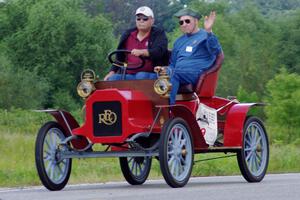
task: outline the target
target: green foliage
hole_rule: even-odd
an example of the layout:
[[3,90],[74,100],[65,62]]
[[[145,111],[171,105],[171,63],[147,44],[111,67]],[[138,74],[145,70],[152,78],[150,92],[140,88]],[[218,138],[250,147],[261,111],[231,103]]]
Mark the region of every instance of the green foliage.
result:
[[211,3],[208,3],[204,0],[196,0],[198,1],[193,1],[189,6],[196,10],[202,15],[202,19],[206,16],[208,16],[209,15],[211,11],[217,11],[215,12],[219,14],[217,15],[222,15],[227,12],[228,12],[229,8],[230,5],[225,1],[223,0],[215,1]]
[[239,86],[237,94],[237,99],[241,102],[258,102],[259,100],[259,99],[256,92],[255,91],[251,92],[246,91],[242,86]]
[[[100,15],[94,18],[88,17],[81,9],[80,1],[66,0],[68,1],[59,1],[43,0],[37,2],[27,9],[27,16],[20,15],[25,23],[17,29],[12,29],[11,32],[4,40],[7,46],[7,55],[12,65],[13,70],[22,69],[46,78],[49,82],[49,87],[51,90],[47,93],[49,98],[45,98],[46,102],[45,107],[55,105],[49,100],[54,99],[51,95],[60,96],[58,88],[63,88],[71,92],[72,98],[77,97],[74,89],[78,82],[81,71],[85,68],[90,68],[100,72],[101,77],[107,72],[108,65],[106,57],[107,53],[113,48],[114,40],[112,34],[112,27],[109,21],[108,21]],[[22,1],[13,1],[7,6],[14,7],[24,6]],[[6,15],[10,17],[11,13],[7,11]]]
[[[239,86],[237,93],[237,98],[239,102],[244,103],[262,103],[259,98],[256,91],[247,91],[241,86]],[[247,114],[249,116],[256,116],[262,119],[263,120],[265,120],[265,117],[263,107],[259,106],[254,106],[252,107],[251,107]]]
[[[45,103],[46,99],[47,91],[49,91],[49,85],[46,79],[37,75],[35,72],[31,72],[27,70],[23,69],[19,69],[13,70],[11,63],[3,53],[4,52],[0,52],[0,73],[1,77],[0,82],[0,108],[10,109],[14,107],[17,108],[21,108],[25,109],[32,108],[37,108],[42,107],[43,103]],[[5,49],[5,45],[0,45],[1,49]]]
[[175,28],[173,31],[173,32],[167,34],[167,35],[169,42],[170,46],[169,44],[169,49],[172,49],[173,47],[173,45],[177,38],[181,36],[182,34],[182,33],[179,28]]
[[300,50],[300,7],[295,14],[279,22],[281,31],[279,42],[277,48],[280,49],[280,53],[278,54],[279,58],[278,61],[279,61],[278,65],[285,65],[289,71],[290,72],[295,72],[299,74],[300,74],[300,56],[299,58]]
[[267,85],[268,96],[266,97],[266,101],[271,105],[266,107],[266,114],[268,118],[268,126],[275,130],[273,137],[286,142],[291,142],[300,137],[299,131],[300,125],[300,100],[300,75],[293,73],[289,74],[285,69],[281,69],[280,73],[274,77],[274,79],[270,80]]
[[0,16],[0,41],[4,38],[24,28],[26,24],[28,16],[28,11],[32,5],[37,1],[35,0],[28,0],[24,1],[16,0],[6,0],[0,8],[1,9]]
[[173,19],[173,14],[179,10],[187,2],[177,1],[172,1],[172,3],[168,0],[152,1],[154,0],[112,0],[108,1],[96,0],[88,0],[85,2],[85,6],[89,13],[93,15],[96,15],[100,13],[104,13],[114,24],[114,31],[116,35],[120,35],[127,29],[135,26],[135,12],[138,7],[143,6],[149,6],[153,10],[155,18],[155,25],[162,27],[168,32],[172,31],[176,25],[176,23]]
[[238,9],[238,10],[244,7],[246,3],[247,4],[250,4],[255,5],[259,9],[262,14],[272,18],[275,19],[290,11],[296,9],[300,7],[300,3],[299,0],[235,0],[234,3],[230,2],[234,10]]
[[59,90],[55,92],[55,94],[51,97],[53,98],[52,103],[53,101],[53,107],[59,109],[63,109],[68,111],[72,110],[76,110],[76,109],[80,108],[79,103],[76,103],[76,102],[68,90],[64,89],[59,89]]
[[[221,35],[228,34],[233,35],[230,37],[224,37],[225,43],[224,49],[225,55],[225,60],[223,69],[220,78],[221,85],[225,85],[228,86],[228,91],[223,89],[220,93],[227,93],[235,95],[239,85],[240,85],[247,91],[256,91],[258,96],[261,98],[264,94],[266,82],[275,75],[275,70],[276,52],[274,52],[274,47],[276,44],[276,30],[269,21],[268,21],[253,7],[246,7],[246,8],[234,14],[224,17],[224,21],[228,21],[230,29],[224,29],[230,32],[221,33]],[[274,37],[269,37],[270,33],[272,33]],[[222,35],[220,40],[223,45]],[[229,60],[228,66],[227,64],[227,60]]]

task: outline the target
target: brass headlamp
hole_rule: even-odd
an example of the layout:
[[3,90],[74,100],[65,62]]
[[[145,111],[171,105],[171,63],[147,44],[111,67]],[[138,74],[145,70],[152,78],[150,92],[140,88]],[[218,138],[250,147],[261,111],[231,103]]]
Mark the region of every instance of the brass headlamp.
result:
[[158,66],[159,67],[155,67],[155,71],[158,75],[158,79],[154,82],[154,89],[156,93],[160,95],[160,96],[165,98],[169,98],[172,85],[169,80],[170,78],[166,71],[166,67],[162,67]]
[[83,98],[87,98],[95,89],[94,83],[95,77],[95,73],[94,71],[90,69],[85,69],[81,74],[81,81],[78,85],[77,88],[77,92],[79,96]]

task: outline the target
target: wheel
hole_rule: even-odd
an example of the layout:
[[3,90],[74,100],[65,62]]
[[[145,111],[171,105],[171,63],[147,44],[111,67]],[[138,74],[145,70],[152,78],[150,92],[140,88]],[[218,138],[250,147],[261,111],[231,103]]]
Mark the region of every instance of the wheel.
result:
[[[38,173],[40,179],[43,185],[48,189],[54,191],[63,189],[67,183],[69,179],[71,170],[72,159],[67,159],[59,160],[58,149],[58,144],[65,139],[64,131],[61,127],[57,122],[49,122],[42,126],[38,133],[36,141],[35,152],[35,158],[36,166]],[[61,150],[68,148],[66,147],[62,147]]]
[[183,187],[188,181],[190,177],[192,170],[194,154],[193,147],[192,137],[189,128],[187,124],[183,119],[179,118],[168,119],[162,130],[161,137],[160,141],[159,154],[160,167],[164,178],[168,185],[175,188],[179,187]]
[[269,158],[269,146],[267,134],[263,124],[261,120],[256,117],[249,117],[246,121],[243,132],[243,143],[242,150],[237,153],[237,158],[239,167],[242,174],[245,179],[249,182],[260,182],[264,178],[268,166]]
[[127,182],[132,185],[140,185],[144,183],[148,177],[151,168],[152,158],[150,157],[120,157],[119,160],[122,173]]

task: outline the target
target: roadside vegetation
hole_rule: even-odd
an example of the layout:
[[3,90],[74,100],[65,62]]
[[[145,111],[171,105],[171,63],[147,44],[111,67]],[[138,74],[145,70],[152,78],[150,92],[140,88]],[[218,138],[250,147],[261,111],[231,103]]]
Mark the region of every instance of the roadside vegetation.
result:
[[[0,134],[5,135],[0,142],[1,159],[0,160],[0,187],[20,187],[32,185],[41,185],[35,166],[34,155],[34,150],[35,134],[14,133],[4,134],[1,132]],[[73,165],[69,184],[82,183],[95,183],[111,181],[119,181],[124,180],[117,158],[101,158],[96,159],[73,159]],[[270,161],[267,173],[278,173],[299,172],[300,160],[300,146],[289,144],[272,144],[270,147]],[[231,157],[201,162],[197,162],[194,166],[192,176],[204,176],[227,175],[240,175],[240,173],[236,159],[236,157]],[[154,159],[149,179],[153,179],[162,178],[158,161]],[[226,154],[197,154],[195,160],[221,156]]]
[[[138,6],[149,5],[154,11],[156,18],[156,25],[162,27],[167,31],[170,49],[180,32],[173,14],[185,5],[196,10],[204,16],[212,10],[217,10],[217,20],[213,31],[218,36],[225,54],[225,60],[220,74],[217,95],[222,97],[235,96],[242,102],[263,102],[268,104],[263,110],[255,111],[266,123],[270,141],[270,156],[269,173],[290,172],[300,172],[300,56],[300,0],[238,0],[234,1],[226,0],[211,1],[197,0],[162,0],[158,1],[148,0],[115,0],[111,1],[95,0],[66,0],[62,1],[44,0],[5,0],[0,2],[0,187],[34,185],[40,185],[34,163],[34,145],[36,134],[41,125],[52,118],[46,114],[34,112],[35,109],[54,108],[62,108],[71,112],[82,123],[80,109],[83,102],[76,93],[76,88],[82,70],[88,68],[95,70],[100,79],[106,74],[110,67],[106,57],[109,52],[115,49],[121,33],[134,24],[133,13]],[[74,183],[111,181],[123,179],[117,159],[75,159],[70,182]],[[240,174],[235,157],[198,163],[193,170],[193,176],[222,175]],[[161,177],[158,164],[155,160],[151,174],[151,178]],[[215,156],[212,154],[197,155],[196,160]]]

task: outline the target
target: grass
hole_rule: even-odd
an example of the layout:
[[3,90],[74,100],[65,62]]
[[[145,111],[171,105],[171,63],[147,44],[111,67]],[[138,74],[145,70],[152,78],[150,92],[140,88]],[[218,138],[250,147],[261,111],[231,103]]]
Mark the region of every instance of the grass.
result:
[[[1,154],[0,165],[0,187],[24,186],[31,185],[41,185],[35,168],[34,153],[34,149],[35,135],[32,134],[28,135],[21,133],[5,133],[1,133],[0,150]],[[69,183],[88,183],[124,180],[120,170],[119,163],[117,158],[98,158],[96,159],[73,159],[73,167]],[[269,173],[292,172],[300,172],[300,148],[294,145],[272,145],[270,151],[270,162],[268,170]],[[240,174],[236,159],[236,157],[232,157],[202,162],[198,162],[193,168],[193,172],[192,176],[232,175]],[[160,171],[158,161],[154,159],[151,171],[150,178],[154,179],[162,177]],[[220,153],[218,154],[198,154],[195,156],[195,160],[224,155],[225,154]]]
[[[34,114],[23,111],[17,111],[18,115],[14,115],[0,111],[0,134],[1,138],[0,143],[0,187],[19,187],[31,185],[41,185],[36,171],[34,157],[34,150],[36,134],[41,124],[52,118],[47,115],[39,113]],[[73,159],[73,166],[71,176],[69,183],[91,183],[124,180],[119,165],[118,158],[98,158],[96,159]],[[270,147],[270,160],[268,173],[300,172],[300,146],[293,144],[286,145],[280,144],[272,144]],[[235,157],[221,159],[202,162],[198,162],[193,168],[192,176],[234,175],[239,175],[240,173],[236,159]],[[154,159],[150,175],[150,179],[162,178],[158,161]],[[221,153],[216,154],[197,154],[194,159],[196,160],[225,155]]]

